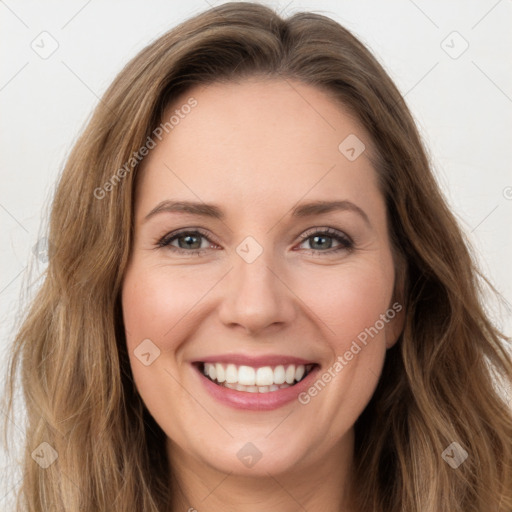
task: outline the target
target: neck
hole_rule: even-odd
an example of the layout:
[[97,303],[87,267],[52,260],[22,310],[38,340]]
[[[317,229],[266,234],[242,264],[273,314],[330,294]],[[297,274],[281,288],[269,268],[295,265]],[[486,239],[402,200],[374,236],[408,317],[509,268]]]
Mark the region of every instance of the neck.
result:
[[168,440],[168,452],[170,457],[172,472],[172,512],[217,512],[235,509],[239,512],[257,512],[277,509],[281,512],[296,512],[301,509],[310,512],[356,512],[352,504],[351,483],[353,452],[353,428],[340,441],[328,454],[306,465],[299,464],[285,473],[274,474],[270,471],[263,475],[254,477],[222,472],[185,452]]

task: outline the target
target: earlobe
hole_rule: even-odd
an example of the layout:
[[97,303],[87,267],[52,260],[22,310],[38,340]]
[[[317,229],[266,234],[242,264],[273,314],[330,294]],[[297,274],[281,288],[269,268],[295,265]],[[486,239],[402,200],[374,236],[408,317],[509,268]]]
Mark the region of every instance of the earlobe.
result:
[[386,327],[386,349],[390,349],[395,345],[399,338],[403,330],[405,322],[405,309],[402,304],[398,302],[394,302],[391,309],[396,312],[395,313],[394,317],[390,320]]

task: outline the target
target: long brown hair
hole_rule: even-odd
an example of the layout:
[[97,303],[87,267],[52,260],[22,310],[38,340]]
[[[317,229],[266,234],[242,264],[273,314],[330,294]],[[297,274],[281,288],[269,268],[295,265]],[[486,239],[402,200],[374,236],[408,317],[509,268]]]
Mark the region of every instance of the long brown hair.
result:
[[[396,345],[387,352],[383,373],[373,398],[355,424],[355,478],[360,509],[369,512],[512,512],[512,413],[494,381],[512,382],[512,359],[505,346],[509,341],[492,324],[484,311],[480,276],[468,244],[440,192],[411,114],[391,79],[363,44],[334,20],[312,13],[298,13],[285,20],[265,6],[245,2],[225,4],[195,16],[157,39],[125,66],[103,97],[68,158],[56,191],[50,216],[48,265],[42,284],[17,335],[9,362],[8,413],[12,406],[16,375],[20,373],[27,416],[23,477],[17,509],[38,512],[59,510],[163,512],[169,501],[169,466],[163,446],[166,436],[147,411],[134,386],[127,354],[119,294],[131,246],[134,186],[139,162],[132,160],[156,129],[170,100],[197,84],[243,79],[255,75],[298,80],[324,90],[355,115],[371,136],[378,153],[376,169],[390,219],[390,236],[402,262],[405,277],[402,301],[406,309],[405,327]],[[469,456],[456,470],[446,462],[443,453],[456,442]],[[52,455],[45,441],[59,457],[44,470],[31,455],[36,449]]]

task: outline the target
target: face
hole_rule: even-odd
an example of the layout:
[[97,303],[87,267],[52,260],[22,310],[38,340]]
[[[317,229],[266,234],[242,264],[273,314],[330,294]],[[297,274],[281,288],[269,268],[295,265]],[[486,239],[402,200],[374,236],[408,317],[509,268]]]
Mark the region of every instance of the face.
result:
[[192,109],[182,109],[179,121],[147,155],[136,189],[134,243],[123,286],[122,303],[131,367],[138,391],[151,414],[168,436],[168,452],[175,462],[189,460],[226,473],[261,475],[299,471],[341,455],[349,446],[354,424],[375,391],[387,349],[395,342],[400,329],[400,306],[393,299],[395,276],[384,201],[369,156],[373,145],[362,127],[322,91],[299,82],[255,79],[233,84],[219,84],[191,89],[168,109],[168,117],[193,97],[197,103]]

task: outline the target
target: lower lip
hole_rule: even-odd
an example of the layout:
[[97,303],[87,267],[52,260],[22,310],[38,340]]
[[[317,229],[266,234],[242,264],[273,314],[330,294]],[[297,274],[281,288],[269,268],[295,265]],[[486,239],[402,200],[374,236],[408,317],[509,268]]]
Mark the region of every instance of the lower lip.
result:
[[275,391],[271,391],[266,393],[254,393],[234,390],[217,384],[209,379],[202,373],[198,367],[195,368],[205,389],[218,401],[233,408],[248,410],[263,411],[274,410],[298,399],[298,395],[306,390],[314,380],[315,376],[319,370],[319,366],[315,366],[305,378],[293,386]]

